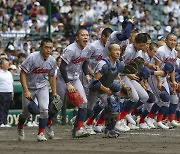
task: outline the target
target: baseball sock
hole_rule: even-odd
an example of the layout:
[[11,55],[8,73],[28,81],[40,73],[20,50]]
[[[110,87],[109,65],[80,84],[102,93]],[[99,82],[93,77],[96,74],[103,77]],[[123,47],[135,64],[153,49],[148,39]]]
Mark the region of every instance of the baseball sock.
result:
[[177,106],[177,104],[174,104],[170,103],[169,110],[169,118],[170,122],[174,120],[175,118],[175,114]]
[[102,107],[98,104],[96,104],[93,109],[93,113],[94,112],[92,116],[88,118],[87,122],[85,123],[88,125],[92,125],[92,124],[94,120],[98,115],[101,111],[102,109]]
[[148,111],[146,109],[142,114],[140,120],[139,124],[140,123],[144,123],[145,121],[146,116],[148,115]]
[[87,112],[87,108],[79,108],[77,114],[77,118],[76,116],[77,120],[76,118],[77,122],[77,126],[76,130],[78,130],[82,127],[83,127],[84,122],[86,117]]
[[157,122],[158,122],[162,121],[163,118],[166,113],[166,112],[168,108],[169,107],[163,106],[162,106],[159,111],[158,115],[157,116]]
[[46,119],[39,118],[39,123],[38,136],[40,133],[44,133],[45,129],[45,128],[47,125],[47,119],[48,121],[47,117]]
[[176,118],[179,123],[180,121],[180,111],[176,111]]
[[155,103],[152,107],[150,112],[147,116],[151,118],[154,118],[154,116],[159,109],[160,107]]
[[26,119],[23,114],[20,114],[19,117],[18,125],[18,129],[23,129],[24,128],[24,124],[26,120]]

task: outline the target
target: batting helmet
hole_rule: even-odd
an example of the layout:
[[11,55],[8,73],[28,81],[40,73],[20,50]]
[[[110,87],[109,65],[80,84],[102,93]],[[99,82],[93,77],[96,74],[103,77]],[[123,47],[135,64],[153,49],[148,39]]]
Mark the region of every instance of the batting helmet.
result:
[[150,73],[151,74],[149,69],[145,66],[143,67],[141,67],[140,72],[139,70],[138,76],[144,78],[144,79],[148,79],[150,77]]
[[112,84],[111,84],[109,88],[110,88],[111,91],[116,92],[120,91],[122,87],[122,85],[120,81],[121,80],[114,80]]
[[31,99],[27,107],[29,112],[30,113],[34,115],[36,115],[40,113],[39,109],[36,103]]
[[172,71],[173,73],[174,67],[173,63],[169,62],[166,62],[163,69],[166,73],[168,70],[171,74]]

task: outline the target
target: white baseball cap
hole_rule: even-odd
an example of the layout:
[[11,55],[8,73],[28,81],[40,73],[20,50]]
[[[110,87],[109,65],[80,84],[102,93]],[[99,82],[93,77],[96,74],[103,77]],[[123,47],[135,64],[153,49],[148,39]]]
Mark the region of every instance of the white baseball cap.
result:
[[39,6],[40,6],[40,4],[37,0],[35,3],[34,1],[34,5]]
[[11,65],[9,68],[13,70],[16,70],[18,68],[14,65]]

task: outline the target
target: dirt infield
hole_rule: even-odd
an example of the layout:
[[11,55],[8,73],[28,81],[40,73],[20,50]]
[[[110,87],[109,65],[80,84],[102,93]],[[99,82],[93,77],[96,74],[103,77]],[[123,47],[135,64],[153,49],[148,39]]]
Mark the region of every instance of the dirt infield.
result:
[[25,128],[25,132],[26,136],[25,141],[17,141],[17,134],[16,127],[8,128],[0,128],[0,154],[25,154],[29,153],[34,154],[52,154],[56,153],[61,154],[110,154],[110,153],[131,154],[133,153],[138,154],[180,154],[180,128],[173,129],[167,130],[158,129],[150,130],[139,130],[126,132],[121,134],[118,138],[114,139],[104,138],[104,134],[100,134],[88,137],[89,138],[73,139],[71,136],[71,126],[56,126],[53,127],[56,134],[55,139],[44,142],[37,142],[36,137],[37,128]]

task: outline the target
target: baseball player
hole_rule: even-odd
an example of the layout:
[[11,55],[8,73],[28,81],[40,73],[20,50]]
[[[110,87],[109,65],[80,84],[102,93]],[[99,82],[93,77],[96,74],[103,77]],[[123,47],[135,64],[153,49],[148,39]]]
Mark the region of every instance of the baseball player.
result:
[[[91,99],[89,100],[90,104],[92,104],[97,101],[98,97],[102,102],[102,103],[105,107],[104,113],[107,114],[106,120],[107,119],[112,115],[109,114],[106,109],[108,104],[107,101],[108,95],[112,95],[112,90],[111,92],[110,86],[113,82],[113,81],[124,68],[123,64],[118,60],[120,56],[121,51],[122,51],[119,45],[117,44],[111,44],[110,43],[108,55],[109,54],[108,58],[105,58],[100,61],[97,65],[94,72],[94,79],[90,85],[90,87],[96,87],[94,89],[92,88],[89,89],[92,91]],[[112,123],[109,123],[109,121],[106,121],[106,125],[107,131],[106,133],[108,137],[117,137],[117,133],[114,131],[114,127]],[[116,121],[116,117],[114,117],[115,119]]]
[[61,84],[58,88],[59,95],[61,96],[62,100],[64,100],[64,97],[67,90],[72,93],[76,91],[76,90],[80,93],[83,98],[83,104],[79,107],[74,125],[74,128],[72,133],[73,137],[79,137],[88,136],[89,134],[83,126],[86,117],[87,109],[87,100],[86,96],[85,91],[79,77],[81,71],[82,69],[84,73],[87,80],[88,81],[90,80],[90,76],[88,74],[88,67],[87,58],[89,57],[88,52],[87,52],[83,50],[87,44],[89,40],[89,34],[87,30],[85,29],[79,29],[76,33],[76,38],[75,42],[71,44],[67,47],[64,50],[61,56],[62,62],[61,60],[60,70],[60,74],[57,79],[57,82],[61,83]]
[[[102,31],[100,40],[97,40],[87,45],[84,50],[89,53],[90,53],[90,56],[88,60],[89,64],[88,69],[89,74],[92,76],[94,75],[94,69],[98,62],[103,58],[105,58],[104,55],[104,48],[108,38],[113,31],[109,28],[106,28]],[[87,117],[85,118],[90,118],[88,117],[92,114],[92,110],[93,110],[94,113],[93,118],[87,120],[86,124],[86,128],[91,135],[95,133],[92,128],[92,124],[95,117],[97,116],[102,109],[102,108],[98,103],[94,102],[92,103],[94,104],[89,104],[89,101],[88,102],[87,113]],[[88,100],[89,100],[92,98],[92,95],[90,90],[88,93]],[[97,105],[94,107],[94,105],[96,104]],[[93,106],[94,108],[94,110],[93,109]]]
[[[173,118],[174,120],[174,116],[170,115],[172,114],[174,115],[177,106],[178,100],[177,95],[174,94],[170,96],[170,92],[168,83],[167,82],[166,76],[164,77],[160,77],[154,80],[152,80],[152,85],[157,85],[157,88],[154,89],[157,95],[157,99],[159,95],[159,94],[164,92],[164,97],[160,99],[157,103],[154,104],[149,114],[148,113],[147,123],[150,127],[155,128],[154,124],[153,123],[153,119],[156,112],[159,111],[157,117],[157,122],[158,126],[164,129],[169,129],[169,127],[163,124],[162,119],[163,121],[163,117],[165,117],[168,112],[168,107],[169,109],[169,117],[171,120],[171,124],[174,125],[176,125],[175,121],[172,120]],[[169,62],[175,64],[175,63],[177,59],[177,51],[174,49],[177,43],[177,36],[171,33],[167,35],[166,40],[166,45],[159,47],[155,56],[155,64],[161,68],[162,69],[163,69],[166,63]],[[170,74],[170,78],[172,82],[172,86],[174,90],[175,88],[176,90],[177,84],[175,80],[175,68]],[[170,98],[171,100],[171,107],[169,108],[170,102]]]
[[[155,100],[153,101],[149,101],[147,104],[147,102],[143,105],[142,110],[142,112],[139,123],[139,127],[142,129],[146,129],[150,128],[147,124],[145,120],[146,117],[150,111],[153,104]],[[154,70],[155,66],[155,63],[154,56],[158,48],[157,44],[155,43],[150,43],[147,53],[149,57],[150,61],[149,65],[148,65],[151,70]],[[148,85],[148,89],[149,88],[151,92],[153,92],[151,88]],[[148,78],[148,82],[152,77],[151,75],[149,80]],[[151,97],[148,98],[151,99]],[[156,100],[156,97],[155,98]]]
[[[115,126],[117,130],[121,131],[121,125],[122,121],[120,120],[124,119],[127,114],[132,112],[132,108],[133,104],[137,104],[138,106],[147,101],[149,97],[147,93],[142,86],[138,83],[139,77],[138,77],[134,74],[129,74],[126,76],[122,76],[122,80],[127,86],[131,88],[132,92],[132,95],[129,101],[126,102],[124,107],[122,110],[121,114],[118,115],[117,120],[116,126]],[[145,62],[148,62],[149,60],[148,55],[147,57],[146,53],[142,52],[147,45],[147,36],[144,34],[140,33],[135,37],[135,41],[133,44],[129,44],[126,48],[122,58],[125,64],[127,64],[133,61],[134,61],[135,58],[139,57],[139,56],[144,58]],[[133,127],[135,128],[136,123],[129,115],[127,119],[130,122],[129,125],[132,129]],[[138,101],[138,105],[137,103]]]
[[121,32],[117,31],[115,31],[112,33],[111,34],[108,39],[106,43],[105,48],[104,50],[106,55],[104,56],[107,57],[108,57],[108,49],[109,45],[113,43],[117,44],[124,50],[126,47],[128,43],[128,39],[130,35],[131,31],[133,27],[134,20],[132,19],[128,19],[130,20],[126,20],[122,22],[122,30]]
[[[56,66],[56,62],[54,58],[50,55],[52,53],[53,45],[52,40],[48,38],[44,38],[41,42],[41,48],[40,52],[31,53],[26,60],[22,63],[20,67],[21,67],[20,80],[23,88],[22,99],[22,112],[19,117],[18,124],[18,134],[19,140],[24,140],[25,138],[24,128],[24,124],[26,120],[29,116],[30,114],[28,110],[28,106],[30,102],[29,99],[35,100],[33,99],[37,98],[40,112],[39,123],[39,127],[37,136],[37,140],[40,141],[45,141],[47,140],[44,134],[45,128],[47,125],[48,117],[49,95],[49,90],[47,82],[49,78],[49,80],[52,91],[52,95],[56,97],[56,84],[55,75],[54,77]],[[46,128],[48,129],[47,133],[51,139],[54,135],[54,133],[50,125]]]

